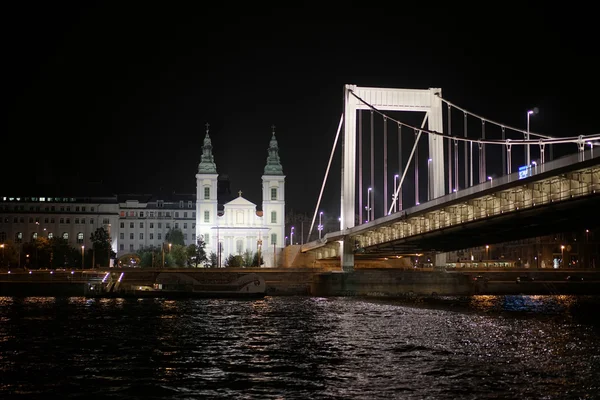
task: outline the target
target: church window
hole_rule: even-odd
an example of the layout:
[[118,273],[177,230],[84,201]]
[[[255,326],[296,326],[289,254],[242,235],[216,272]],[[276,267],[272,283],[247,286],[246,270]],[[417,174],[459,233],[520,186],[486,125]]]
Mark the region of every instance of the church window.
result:
[[77,242],[78,244],[82,244],[84,241],[84,234],[81,232],[80,231],[77,235]]
[[271,223],[277,223],[277,215],[276,211],[272,211],[271,214]]
[[236,250],[239,256],[240,255],[241,255],[243,251],[243,240],[239,239],[236,242]]
[[67,240],[69,239],[69,235],[68,232],[64,232],[62,236],[63,236],[63,239]]
[[205,200],[209,200],[210,198],[210,187],[204,187],[204,198]]
[[271,233],[271,243],[272,245],[276,245],[277,243],[277,234],[273,233],[272,235]]
[[277,200],[277,188],[271,188],[271,200]]
[[208,211],[204,211],[204,222],[210,222],[210,212]]

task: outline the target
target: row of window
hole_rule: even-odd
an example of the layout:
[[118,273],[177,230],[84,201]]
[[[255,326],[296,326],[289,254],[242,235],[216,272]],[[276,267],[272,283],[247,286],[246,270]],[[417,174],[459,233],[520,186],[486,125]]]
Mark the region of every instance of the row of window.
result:
[[2,197],[2,201],[21,201],[22,198],[25,202],[33,201],[36,202],[36,201],[45,202],[45,201],[50,202],[70,202],[68,201],[75,202],[77,198],[63,198],[57,197],[55,198],[51,197],[45,198],[47,197],[30,197],[32,198],[27,197],[23,198],[17,197]]
[[[243,246],[244,240],[236,240],[236,249],[238,254],[243,254]],[[271,234],[271,245],[276,245],[277,241],[277,234]],[[210,236],[205,234],[204,236],[200,235],[200,239],[203,237],[205,243],[208,245]],[[119,251],[124,251],[125,247],[124,243],[119,244]],[[129,251],[134,252],[134,244],[130,242],[129,247]],[[144,245],[143,243],[139,243],[137,248],[141,249]],[[192,236],[192,241],[195,242],[196,240],[196,236],[194,233]],[[144,235],[140,234],[140,239],[143,240],[143,236]],[[150,234],[150,240],[153,240],[152,234]],[[187,240],[187,235],[184,235],[184,240]],[[160,233],[158,236],[158,240],[161,240]],[[129,238],[133,239],[133,235]]]
[[[164,200],[157,200],[157,202],[156,203],[158,208],[163,208],[164,206]],[[191,209],[192,207],[193,209],[193,201],[188,201],[187,203],[187,207]],[[182,200],[180,201],[179,202],[179,208],[184,208],[184,206],[185,202]]]
[[[56,206],[45,206],[42,211],[49,212],[54,212],[58,210]],[[86,212],[88,207],[84,206],[75,206],[74,208],[75,212]],[[25,205],[16,205],[12,207],[12,210],[17,211],[25,211]],[[71,206],[60,206],[58,209],[61,212],[70,212],[72,208]],[[41,212],[42,210],[41,206],[29,206],[28,210],[31,211]],[[7,204],[1,208],[7,211],[11,209]],[[95,207],[90,207],[90,212],[95,212]]]
[[[22,243],[23,239],[23,232],[17,232],[14,239],[15,243]],[[84,241],[84,234],[80,231],[77,235],[77,243],[82,244]],[[6,232],[0,232],[0,242],[5,242],[7,238]],[[69,240],[69,233],[65,231],[62,235],[62,239]],[[38,238],[38,234],[39,233],[35,232],[31,234],[31,240],[35,240]],[[52,232],[48,232],[47,237],[49,239],[53,239],[54,236]]]
[[[130,222],[129,226],[130,230],[135,228],[134,222]],[[178,222],[174,222],[174,228],[178,230],[180,226]],[[150,222],[149,225],[149,229],[153,229],[155,224],[154,222]],[[144,229],[144,222],[139,222],[139,227],[140,229]],[[170,229],[171,227],[171,223],[167,222],[165,225],[166,229]],[[157,225],[158,229],[162,229],[162,223],[158,221]],[[120,224],[120,228],[123,229],[125,228],[125,222],[121,222]],[[186,222],[184,223],[183,224],[183,229],[188,229],[188,223]],[[196,225],[195,221],[194,223],[191,223],[191,229],[195,229]]]
[[[127,217],[125,216],[142,218],[146,215],[144,211],[139,211],[136,215],[136,211],[130,211],[121,211],[120,214],[121,217]],[[171,212],[164,212],[164,215],[162,211],[159,211],[156,213],[159,218],[164,216],[169,218],[171,217]],[[148,218],[154,218],[156,212],[152,211],[148,211]],[[174,212],[174,217],[179,219],[179,212]],[[188,212],[183,212],[183,218],[188,218]],[[191,212],[192,218],[196,218],[196,212]]]
[[[154,233],[150,233],[147,235],[149,235],[148,239],[150,240],[154,240]],[[120,240],[124,240],[125,236],[125,234],[120,232],[119,237]],[[144,233],[139,233],[139,240],[144,240]],[[162,240],[162,233],[157,233],[157,240]],[[196,242],[196,235],[194,232],[192,235],[191,233],[192,241]],[[129,236],[129,240],[134,240],[134,233],[130,233]],[[187,241],[188,239],[188,234],[184,232],[183,237],[184,235],[184,240]]]
[[[39,224],[41,223],[41,217],[29,217],[28,220],[30,224],[34,223]],[[12,217],[13,223],[25,223],[25,217],[16,217]],[[45,217],[43,223],[48,224],[54,224],[56,219],[53,217]],[[71,218],[66,218],[62,217],[64,218],[59,218],[59,224],[71,224]],[[86,224],[86,218],[74,218],[74,224]],[[107,218],[103,219],[103,224],[106,225],[110,224],[110,220]],[[4,217],[4,222],[9,223],[11,217]],[[94,219],[90,217],[89,222],[90,224],[94,224]]]

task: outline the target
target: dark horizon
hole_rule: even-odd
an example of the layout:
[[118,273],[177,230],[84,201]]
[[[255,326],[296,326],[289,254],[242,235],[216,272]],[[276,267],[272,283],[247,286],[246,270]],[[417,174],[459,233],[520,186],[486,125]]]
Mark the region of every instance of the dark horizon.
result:
[[[286,208],[313,214],[343,107],[343,84],[400,88],[442,87],[443,97],[476,114],[524,130],[527,110],[536,107],[541,111],[531,121],[531,131],[556,137],[598,133],[600,125],[594,119],[598,83],[590,12],[521,6],[517,9],[504,8],[473,18],[457,7],[424,12],[415,8],[399,9],[397,17],[388,9],[353,9],[348,16],[317,15],[301,10],[273,10],[236,15],[190,8],[97,4],[38,4],[32,7],[12,3],[7,11],[9,36],[6,49],[5,97],[9,105],[2,110],[6,157],[15,163],[6,165],[1,195],[33,192],[47,186],[60,190],[85,186],[91,182],[102,182],[112,193],[195,193],[195,178],[207,122],[209,126],[218,173],[230,176],[232,194],[242,190],[244,197],[260,206],[260,184],[274,123],[286,182]],[[339,143],[321,208],[339,213]]]

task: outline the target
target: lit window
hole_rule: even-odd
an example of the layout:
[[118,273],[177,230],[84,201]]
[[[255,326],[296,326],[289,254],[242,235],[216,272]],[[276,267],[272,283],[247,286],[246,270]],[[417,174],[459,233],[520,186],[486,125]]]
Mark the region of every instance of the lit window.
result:
[[69,239],[69,235],[68,232],[64,232],[62,236],[64,240],[68,240]]
[[48,239],[50,239],[48,240],[53,239],[53,233],[49,232],[48,235]]
[[271,188],[271,200],[277,200],[277,188]]
[[204,211],[204,222],[210,222],[210,212],[208,211]]
[[77,235],[77,243],[79,244],[83,244],[84,240],[84,234],[81,232],[80,231]]
[[17,232],[15,235],[15,242],[17,243],[21,243],[23,239],[23,233],[21,232]]
[[210,198],[210,187],[204,187],[204,198],[205,200],[209,200]]
[[271,223],[277,223],[277,215],[276,211],[272,211],[271,214]]
[[32,239],[35,240],[37,240],[38,236],[38,235],[35,231],[32,235]]

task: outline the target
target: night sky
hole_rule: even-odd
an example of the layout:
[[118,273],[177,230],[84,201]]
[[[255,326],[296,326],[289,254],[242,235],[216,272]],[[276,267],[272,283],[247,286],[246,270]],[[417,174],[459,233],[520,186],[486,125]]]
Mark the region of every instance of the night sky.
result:
[[[527,109],[538,106],[539,112],[531,121],[531,131],[558,137],[600,132],[597,112],[600,89],[597,28],[591,10],[538,7],[477,4],[463,9],[454,5],[399,8],[400,1],[374,10],[320,5],[308,9],[238,9],[234,4],[224,9],[179,6],[166,2],[67,3],[63,2],[14,2],[3,7],[3,94],[5,99],[2,114],[3,195],[31,195],[48,189],[81,191],[88,183],[101,182],[112,193],[195,192],[195,178],[207,121],[210,127],[218,173],[230,175],[232,193],[242,189],[244,197],[260,206],[260,180],[266,161],[272,123],[275,127],[286,180],[288,210],[313,213],[343,107],[343,84],[405,88],[441,87],[445,98],[475,113],[525,130]],[[322,205],[330,213],[339,212],[339,159],[337,155]],[[407,123],[420,123],[420,119],[408,118]]]

